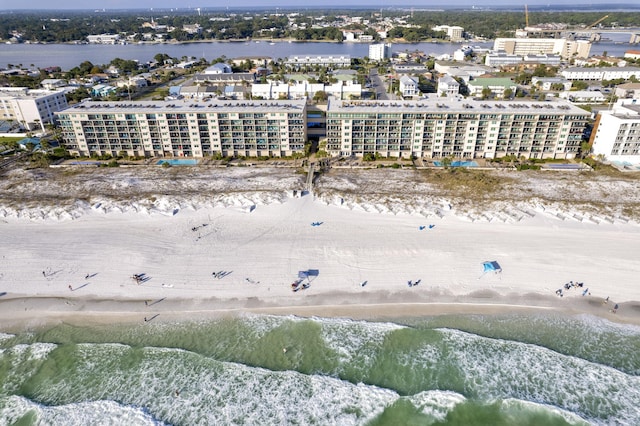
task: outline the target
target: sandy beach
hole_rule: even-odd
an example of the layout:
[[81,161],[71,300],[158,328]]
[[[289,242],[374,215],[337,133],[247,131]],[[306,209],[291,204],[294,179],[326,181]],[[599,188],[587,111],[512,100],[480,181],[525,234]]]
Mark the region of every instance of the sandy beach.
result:
[[[640,323],[640,258],[640,227],[631,217],[589,211],[589,200],[583,197],[568,204],[546,201],[519,185],[522,194],[474,212],[446,195],[411,183],[401,191],[394,187],[406,180],[401,171],[382,171],[398,175],[398,182],[384,175],[389,187],[395,188],[392,196],[366,187],[361,192],[344,186],[363,187],[363,181],[374,187],[375,169],[368,176],[339,172],[319,178],[317,193],[299,197],[304,177],[289,170],[241,168],[206,171],[163,171],[164,177],[131,171],[16,172],[5,177],[1,193],[0,226],[3,241],[0,269],[0,320],[6,329],[61,321],[73,323],[189,319],[242,312],[369,318],[550,309],[568,313],[584,312],[623,322]],[[483,273],[484,261],[497,261],[503,272]],[[556,192],[567,191],[567,178],[543,178],[558,180]],[[543,181],[528,185],[544,187],[549,199],[558,199]],[[636,184],[632,181],[617,186],[630,193]],[[585,189],[584,182],[566,197]],[[292,291],[295,280],[300,280],[298,291]],[[612,200],[622,195],[608,192]]]

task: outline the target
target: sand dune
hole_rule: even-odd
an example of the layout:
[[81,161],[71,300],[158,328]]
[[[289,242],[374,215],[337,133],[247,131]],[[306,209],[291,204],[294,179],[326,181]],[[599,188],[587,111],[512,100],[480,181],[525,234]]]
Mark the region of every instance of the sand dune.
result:
[[[104,321],[141,320],[143,316],[160,313],[160,318],[181,318],[250,310],[311,315],[372,316],[506,309],[557,309],[598,314],[617,320],[639,322],[640,288],[636,283],[640,272],[640,227],[628,212],[637,205],[640,192],[634,180],[594,179],[571,186],[565,176],[524,174],[479,208],[420,180],[411,171],[397,170],[333,171],[317,180],[315,194],[298,197],[306,177],[289,169],[233,168],[235,169],[102,169],[15,171],[5,176],[0,187],[0,230],[3,239],[0,269],[0,317],[5,324],[35,324],[55,319]],[[293,293],[291,285],[302,270],[314,272],[302,281],[310,286]],[[482,261],[499,261],[503,272],[483,274]],[[568,281],[583,282],[582,286],[563,290],[563,298],[555,294]],[[144,274],[146,281],[136,282],[132,274]],[[617,313],[609,312],[616,302],[621,306]],[[409,287],[407,282],[419,280],[420,285]]]

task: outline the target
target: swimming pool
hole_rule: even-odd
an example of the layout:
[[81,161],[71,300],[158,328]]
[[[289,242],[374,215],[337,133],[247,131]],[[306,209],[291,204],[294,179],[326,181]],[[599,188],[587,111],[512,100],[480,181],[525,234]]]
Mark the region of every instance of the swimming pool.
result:
[[[478,167],[478,166],[477,162],[473,161],[454,161],[450,163],[451,168],[452,167]],[[444,165],[441,161],[435,161],[432,163],[436,166],[440,167]]]
[[164,165],[162,164],[166,163],[173,166],[190,165],[195,165],[199,162],[195,159],[163,159],[158,161],[156,164],[159,165]]

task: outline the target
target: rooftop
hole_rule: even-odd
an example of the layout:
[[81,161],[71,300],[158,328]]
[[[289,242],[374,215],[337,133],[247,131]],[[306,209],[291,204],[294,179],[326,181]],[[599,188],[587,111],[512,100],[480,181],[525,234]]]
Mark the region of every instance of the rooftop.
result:
[[184,100],[158,101],[109,102],[87,101],[75,105],[61,112],[62,113],[74,112],[99,113],[147,113],[172,111],[183,113],[200,113],[212,110],[218,111],[241,112],[247,111],[256,112],[274,112],[274,110],[305,109],[306,100],[271,100],[251,101],[219,100],[200,100],[186,99]]
[[330,101],[327,112],[369,112],[373,111],[382,113],[425,112],[443,112],[458,113],[462,112],[477,113],[525,113],[529,114],[568,113],[585,116],[589,116],[589,112],[577,107],[570,103],[562,100],[546,101],[493,101],[466,99],[458,97],[452,98],[434,97],[416,101]]

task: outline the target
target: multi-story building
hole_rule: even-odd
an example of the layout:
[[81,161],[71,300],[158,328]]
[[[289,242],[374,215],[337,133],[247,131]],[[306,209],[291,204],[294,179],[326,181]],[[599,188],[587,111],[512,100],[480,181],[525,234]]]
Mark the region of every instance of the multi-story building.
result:
[[624,163],[638,164],[640,161],[640,106],[636,100],[630,99],[618,101],[611,110],[601,111],[598,115],[593,129],[591,135],[592,152],[596,155],[602,155],[606,160]]
[[562,70],[560,74],[568,80],[599,81],[606,80],[623,79],[627,80],[634,76],[636,79],[640,78],[640,68],[636,67],[601,67],[597,68],[583,67],[573,67]]
[[318,66],[340,68],[345,68],[351,65],[351,55],[295,55],[288,58],[285,62],[286,66],[293,69],[299,69],[305,66]]
[[64,90],[33,90],[22,87],[12,88],[3,86],[0,90],[0,120],[9,121],[17,121],[28,130],[33,130],[40,129],[44,131],[44,125],[53,123],[55,119],[55,113],[68,107]]
[[86,40],[90,43],[95,44],[117,44],[120,40],[120,36],[117,34],[101,34],[99,35],[88,35]]
[[391,45],[387,43],[380,43],[378,44],[373,44],[369,45],[369,60],[380,61],[391,57],[391,48],[390,50]]
[[458,96],[460,89],[460,84],[452,77],[446,74],[445,76],[438,78],[437,88],[437,92],[439,96]]
[[399,90],[403,97],[412,97],[420,95],[420,92],[418,86],[418,82],[413,78],[406,75],[402,75],[399,80]]
[[159,157],[201,157],[219,154],[226,156],[288,156],[303,151],[306,140],[306,101],[219,101],[215,100],[199,101],[189,100],[185,101],[156,101],[110,102],[86,101],[73,106],[57,114],[62,128],[66,147],[72,154],[86,156],[108,154],[115,156],[124,153],[130,156]]
[[542,38],[495,38],[493,51],[503,51],[509,54],[523,56],[533,54],[558,54],[564,59],[571,59],[572,57],[585,58],[589,56],[591,45],[589,41],[581,40],[560,39],[550,38],[546,39]]
[[536,101],[480,101],[456,98],[433,97],[426,100],[416,101],[349,101],[329,102],[327,113],[327,151],[334,156],[362,156],[368,153],[377,153],[385,157],[460,158],[495,158],[510,155],[523,156],[527,158],[574,158],[579,152],[585,126],[590,116],[588,112],[563,101],[542,102]]
[[515,94],[517,86],[511,79],[498,77],[488,77],[484,78],[480,77],[470,81],[467,84],[470,96],[474,96],[479,98],[484,96],[485,89],[489,89],[491,95],[500,98],[504,98],[507,90],[511,91],[511,95]]
[[436,26],[431,29],[434,31],[440,31],[445,32],[451,41],[460,41],[464,40],[464,28],[459,26],[439,25],[441,26]]

